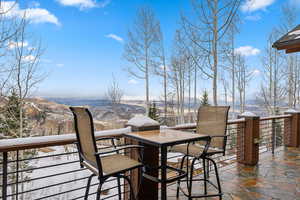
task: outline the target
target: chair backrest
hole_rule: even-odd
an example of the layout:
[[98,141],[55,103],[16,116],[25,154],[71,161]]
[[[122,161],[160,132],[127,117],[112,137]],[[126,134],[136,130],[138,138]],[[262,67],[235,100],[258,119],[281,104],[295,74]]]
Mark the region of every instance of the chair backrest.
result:
[[91,114],[87,108],[81,107],[76,107],[78,106],[74,107],[70,107],[71,110],[74,116],[74,121],[77,140],[78,144],[78,148],[79,154],[84,161],[91,165],[97,167],[102,172],[101,167],[100,158],[95,156],[95,153],[97,153],[97,149],[94,131],[93,119]]
[[[213,136],[216,135],[226,135],[227,121],[228,117],[228,113],[230,106],[202,106],[198,109],[197,126],[197,133],[202,134]],[[222,149],[225,151],[226,143],[224,137],[216,137],[211,140],[210,146],[215,148]]]

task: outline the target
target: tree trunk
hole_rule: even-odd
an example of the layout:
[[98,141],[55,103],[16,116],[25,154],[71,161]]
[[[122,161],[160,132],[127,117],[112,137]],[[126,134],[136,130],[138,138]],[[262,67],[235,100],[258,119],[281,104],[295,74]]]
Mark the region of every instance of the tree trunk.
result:
[[235,59],[234,44],[234,39],[232,39],[232,53],[231,51],[232,55],[232,111],[234,114],[235,108],[235,88],[236,90],[235,85],[235,72],[236,74],[235,69]]
[[216,107],[218,105],[217,100],[217,85],[218,67],[218,50],[217,46],[218,38],[218,21],[217,16],[218,4],[218,0],[214,0],[214,6],[213,29],[213,102]]
[[146,91],[146,114],[148,115],[150,103],[149,105],[149,73],[148,58],[148,54],[146,49],[146,54],[145,69],[145,85],[146,89],[145,87]]
[[195,70],[194,73],[194,113],[196,116],[197,110],[196,106],[197,102],[197,67],[195,67],[194,70]]
[[167,114],[167,75],[165,61],[163,61],[164,63],[164,73],[163,71],[164,75],[164,112],[165,122],[166,124]]

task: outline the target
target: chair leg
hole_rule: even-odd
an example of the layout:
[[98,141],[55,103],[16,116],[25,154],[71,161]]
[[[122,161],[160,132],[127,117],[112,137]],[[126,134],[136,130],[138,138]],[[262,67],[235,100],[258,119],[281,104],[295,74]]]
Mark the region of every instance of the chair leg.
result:
[[189,156],[185,157],[187,158],[186,161],[186,170],[187,176],[186,183],[186,187],[189,188],[189,177],[188,179],[189,173]]
[[204,172],[203,170],[204,182],[204,193],[206,196],[207,192],[207,172],[206,161],[203,157],[202,161],[203,163],[203,168]]
[[[212,159],[209,158],[209,160],[213,163],[215,171],[216,178],[218,187],[219,194],[223,193],[222,192],[220,181],[219,177],[218,170],[216,162]],[[222,199],[222,195],[220,195],[220,199]]]
[[97,193],[96,200],[100,200],[101,190],[102,184],[103,184],[101,180],[98,186]]
[[189,183],[190,181],[189,185],[188,190],[188,197],[189,195],[188,199],[191,200],[192,199],[191,195],[192,197],[192,188],[193,176],[194,164],[197,159],[195,158],[194,158],[191,164],[190,175]]
[[[180,181],[181,180],[177,180],[177,189],[176,196],[178,199],[179,195]],[[184,156],[183,157],[180,164],[180,169],[182,170],[185,158],[186,158],[186,155]]]
[[121,182],[119,177],[117,177],[118,191],[119,200],[123,199],[122,198],[121,195]]
[[210,175],[211,166],[209,160],[207,160],[207,172],[206,170],[207,174],[207,179],[209,179]]
[[86,189],[84,199],[85,200],[89,199],[88,198],[89,192],[91,181],[93,177],[94,176],[96,175],[92,174],[93,175],[89,176]]
[[132,185],[130,180],[127,176],[123,176],[123,177],[128,183],[130,187],[130,200],[135,200],[136,199],[135,196]]

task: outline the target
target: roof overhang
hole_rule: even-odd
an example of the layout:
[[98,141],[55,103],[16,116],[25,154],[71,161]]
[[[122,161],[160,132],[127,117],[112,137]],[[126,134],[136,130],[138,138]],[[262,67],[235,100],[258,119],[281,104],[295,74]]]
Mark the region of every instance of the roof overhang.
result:
[[272,45],[272,47],[277,49],[278,50],[285,50],[287,54],[288,53],[300,52],[300,25],[299,25],[285,35],[283,36]]

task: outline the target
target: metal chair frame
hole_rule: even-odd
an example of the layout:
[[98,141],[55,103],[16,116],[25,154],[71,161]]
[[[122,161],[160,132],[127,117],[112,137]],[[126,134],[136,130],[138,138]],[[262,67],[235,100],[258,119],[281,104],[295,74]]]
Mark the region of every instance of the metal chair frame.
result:
[[[117,178],[119,200],[123,199],[122,198],[121,193],[121,177],[128,182],[130,189],[130,199],[136,199],[133,190],[132,184],[128,176],[124,175],[131,170],[144,167],[142,164],[134,167],[125,169],[111,174],[103,174],[101,159],[100,155],[103,155],[111,153],[116,153],[118,154],[121,150],[130,149],[134,148],[142,150],[144,146],[136,145],[132,145],[116,146],[114,142],[115,137],[106,137],[95,139],[94,130],[93,118],[90,112],[87,108],[84,108],[89,117],[90,122],[94,148],[97,150],[96,141],[105,140],[111,140],[112,146],[115,149],[103,152],[96,152],[95,155],[98,173],[92,172],[88,179],[84,199],[87,200],[89,195],[89,191],[91,183],[93,177],[98,176],[99,183],[97,191],[96,200],[100,200],[101,190],[102,186],[108,178],[113,177]],[[74,116],[75,129],[77,140],[76,144],[78,149],[80,165],[82,169],[85,165],[84,162],[89,163],[88,159],[86,159],[81,149],[81,143],[79,135],[80,134],[78,128],[77,115],[74,110],[71,106],[70,108]],[[140,157],[142,161],[142,154],[140,150]]]
[[[198,156],[197,157],[189,155],[189,146],[190,144],[187,145],[187,154],[183,156],[183,157],[180,164],[180,169],[182,170],[185,159],[187,159],[186,169],[188,174],[191,174],[189,178],[187,174],[187,180],[178,180],[177,183],[177,189],[176,196],[178,199],[179,195],[179,191],[183,192],[184,195],[188,197],[189,200],[195,198],[215,197],[218,196],[220,200],[221,199],[223,194],[222,192],[219,175],[217,166],[216,162],[210,157],[216,154],[223,154],[223,156],[225,156],[226,146],[227,140],[226,129],[225,127],[224,134],[225,135],[216,135],[210,136],[211,140],[207,142],[204,148],[202,153]],[[212,139],[219,137],[224,137],[223,143],[223,147],[220,151],[214,152],[208,152],[209,147]],[[203,168],[203,176],[205,176],[201,179],[193,179],[194,166],[194,162],[198,160],[202,160]],[[204,181],[204,194],[202,195],[192,195],[192,185],[193,181]],[[209,180],[210,164],[211,163],[212,163],[214,167],[215,174],[217,183],[217,185],[216,185]],[[208,183],[218,190],[218,193],[212,194],[207,194],[207,183]],[[182,189],[179,184],[183,181],[186,181],[186,183],[188,190],[188,194],[184,191]],[[192,161],[191,166],[190,173],[188,172],[189,170],[188,163],[189,165],[188,159],[189,157],[193,158]],[[226,117],[226,123],[228,119],[228,114],[230,106],[227,106]]]

